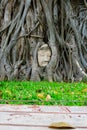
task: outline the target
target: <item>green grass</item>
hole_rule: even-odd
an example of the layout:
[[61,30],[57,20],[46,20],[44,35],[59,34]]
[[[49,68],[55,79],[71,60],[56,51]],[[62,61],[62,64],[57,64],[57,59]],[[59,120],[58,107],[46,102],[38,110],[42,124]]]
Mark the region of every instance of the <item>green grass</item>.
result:
[[24,81],[20,82],[12,81],[1,81],[0,84],[0,103],[3,104],[30,104],[47,105],[65,105],[72,106],[79,105],[77,106],[87,105],[87,84],[82,82],[74,83],[63,83],[65,82],[58,83],[52,82],[54,83],[44,82],[28,82]]

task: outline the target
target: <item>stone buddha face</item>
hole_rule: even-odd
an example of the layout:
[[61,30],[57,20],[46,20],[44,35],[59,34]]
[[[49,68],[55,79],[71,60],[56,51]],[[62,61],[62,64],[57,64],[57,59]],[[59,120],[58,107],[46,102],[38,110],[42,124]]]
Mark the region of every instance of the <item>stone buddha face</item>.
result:
[[43,67],[47,65],[50,60],[51,56],[51,51],[48,45],[46,44],[45,44],[41,46],[38,51],[38,62],[39,66]]

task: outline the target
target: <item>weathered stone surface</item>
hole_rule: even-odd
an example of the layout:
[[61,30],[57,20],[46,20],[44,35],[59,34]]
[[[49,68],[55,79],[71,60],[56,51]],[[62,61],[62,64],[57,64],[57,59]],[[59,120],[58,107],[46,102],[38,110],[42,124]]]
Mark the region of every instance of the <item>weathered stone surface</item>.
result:
[[51,51],[48,45],[46,44],[45,44],[41,46],[38,51],[38,62],[39,66],[43,66],[43,67],[47,65],[50,60],[51,56]]

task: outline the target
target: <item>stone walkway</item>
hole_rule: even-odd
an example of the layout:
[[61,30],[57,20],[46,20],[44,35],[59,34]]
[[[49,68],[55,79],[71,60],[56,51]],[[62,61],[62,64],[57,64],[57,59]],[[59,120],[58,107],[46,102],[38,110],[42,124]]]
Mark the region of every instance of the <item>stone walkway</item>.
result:
[[67,122],[74,126],[76,129],[77,130],[87,130],[87,108],[86,106],[82,107],[76,107],[58,106],[38,106],[18,105],[2,105],[1,103],[0,108],[0,130],[56,130],[48,127],[51,123],[56,122]]

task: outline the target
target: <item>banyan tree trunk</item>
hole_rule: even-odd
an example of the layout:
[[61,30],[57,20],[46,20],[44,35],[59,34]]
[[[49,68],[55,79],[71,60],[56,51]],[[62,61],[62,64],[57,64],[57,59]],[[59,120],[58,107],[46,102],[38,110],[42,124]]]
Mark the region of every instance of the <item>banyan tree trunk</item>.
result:
[[87,4],[86,0],[50,0],[0,0],[0,80],[28,80],[39,81],[43,80],[54,81],[78,81],[83,79],[87,77]]

